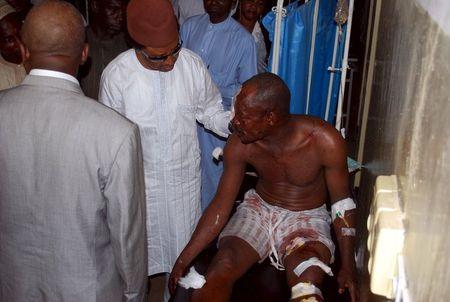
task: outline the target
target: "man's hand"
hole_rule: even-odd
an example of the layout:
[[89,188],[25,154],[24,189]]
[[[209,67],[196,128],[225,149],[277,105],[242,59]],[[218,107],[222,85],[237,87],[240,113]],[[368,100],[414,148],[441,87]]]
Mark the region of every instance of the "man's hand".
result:
[[177,287],[179,279],[185,275],[189,263],[183,263],[182,259],[177,259],[177,260],[173,268],[169,278],[169,282],[168,285],[170,294],[173,296]]
[[358,302],[359,300],[359,290],[357,284],[356,277],[356,273],[355,269],[353,269],[341,268],[341,269],[338,274],[337,281],[338,281],[339,289],[338,288],[339,294],[345,293],[344,292],[346,287],[349,291],[351,296],[351,301],[354,302]]

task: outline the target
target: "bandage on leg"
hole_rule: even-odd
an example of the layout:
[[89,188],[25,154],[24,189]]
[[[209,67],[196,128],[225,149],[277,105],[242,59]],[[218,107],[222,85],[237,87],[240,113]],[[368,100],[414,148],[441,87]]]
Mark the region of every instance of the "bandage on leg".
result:
[[320,289],[315,286],[314,284],[307,282],[300,282],[291,288],[291,300],[294,299],[305,296],[314,295],[321,297],[323,300],[323,297]]
[[325,273],[331,276],[333,276],[333,274],[331,268],[316,257],[312,257],[312,258],[302,262],[294,269],[294,273],[299,277],[305,270],[312,266],[317,266],[321,268]]

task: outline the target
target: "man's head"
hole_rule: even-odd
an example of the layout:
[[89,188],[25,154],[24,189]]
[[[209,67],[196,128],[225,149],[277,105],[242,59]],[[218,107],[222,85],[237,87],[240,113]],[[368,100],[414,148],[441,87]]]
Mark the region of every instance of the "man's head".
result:
[[59,71],[75,75],[79,65],[85,62],[88,53],[88,49],[85,43],[85,35],[84,22],[80,13],[70,4],[66,2],[57,0],[48,0],[39,5],[35,6],[29,13],[26,18],[22,30],[22,39],[24,46],[22,50],[22,55],[24,59],[24,64],[27,70],[34,68],[41,68]]
[[251,143],[264,138],[270,135],[271,130],[284,123],[289,114],[290,93],[288,88],[281,78],[274,74],[270,73],[263,73],[255,76],[245,82],[244,83],[238,95],[234,106],[235,110],[235,115],[232,121],[233,127],[236,134],[244,144]]
[[110,37],[112,37],[120,33],[124,29],[124,25],[126,9],[126,0],[90,0],[90,21],[91,25],[96,33],[100,32]]
[[236,0],[204,0],[204,7],[210,18],[211,22],[216,23],[220,22],[224,20],[229,16],[232,9],[235,5],[236,4]]
[[240,12],[241,16],[247,20],[252,22],[256,22],[264,12],[266,4],[266,0],[241,0],[240,3]]
[[131,0],[127,8],[127,23],[128,31],[131,37],[139,46],[136,51],[137,56],[141,64],[146,68],[166,72],[172,70],[174,66],[181,48],[181,43],[179,39],[178,26],[176,18],[174,14],[172,6],[169,0]]
[[20,29],[21,25],[16,16],[14,9],[8,4],[4,0],[0,0],[0,52],[2,57],[6,60],[12,63],[20,64],[22,61],[20,47],[20,41],[19,37]]

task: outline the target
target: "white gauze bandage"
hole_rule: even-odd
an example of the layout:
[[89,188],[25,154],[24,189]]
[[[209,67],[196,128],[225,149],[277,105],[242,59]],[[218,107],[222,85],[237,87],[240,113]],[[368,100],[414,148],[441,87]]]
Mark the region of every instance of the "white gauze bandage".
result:
[[294,299],[304,296],[311,295],[315,295],[320,296],[323,300],[323,297],[320,289],[318,288],[313,284],[306,282],[301,282],[292,287],[291,292],[291,300]]
[[352,198],[346,198],[336,202],[331,206],[332,218],[333,222],[336,218],[342,218],[345,216],[345,212],[356,208],[356,205]]
[[223,156],[223,149],[219,147],[217,147],[212,151],[212,155],[215,160],[219,161],[220,157]]
[[355,228],[341,228],[342,237],[343,236],[356,236],[356,232]]
[[312,258],[302,262],[294,269],[294,273],[299,277],[305,270],[312,266],[317,266],[321,268],[325,273],[331,276],[333,276],[333,274],[331,268],[316,257],[312,257]]
[[194,289],[198,289],[202,287],[206,282],[205,277],[197,272],[194,267],[191,267],[188,274],[184,277],[180,278],[178,282],[179,285],[186,289],[192,288]]

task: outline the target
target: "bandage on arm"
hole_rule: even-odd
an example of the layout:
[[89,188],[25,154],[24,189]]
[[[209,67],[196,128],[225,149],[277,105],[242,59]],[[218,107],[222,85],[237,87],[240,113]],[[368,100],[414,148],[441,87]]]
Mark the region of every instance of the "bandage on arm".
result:
[[337,218],[345,219],[345,212],[348,211],[352,210],[356,208],[356,205],[352,198],[346,198],[336,202],[331,206],[332,218],[333,221]]
[[341,232],[342,236],[354,236],[352,237],[356,236],[356,229],[354,228],[343,228],[345,227],[341,228]]
[[341,271],[344,270],[348,272],[354,272],[355,268],[354,241],[356,232],[355,228],[356,218],[354,214],[356,207],[355,202],[350,198],[346,198],[336,202],[332,205],[333,225],[337,239],[340,252],[341,264]]
[[334,203],[331,208],[332,217],[333,223],[334,223],[337,218],[341,218],[343,222],[345,226],[346,227],[342,227],[339,233],[343,236],[354,236],[356,235],[356,231],[354,227],[349,224],[348,219],[346,219],[346,212],[356,209],[356,205],[352,198],[345,198]]

